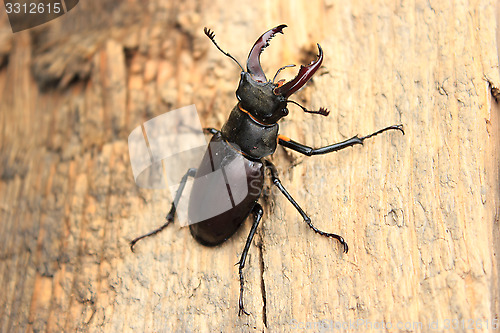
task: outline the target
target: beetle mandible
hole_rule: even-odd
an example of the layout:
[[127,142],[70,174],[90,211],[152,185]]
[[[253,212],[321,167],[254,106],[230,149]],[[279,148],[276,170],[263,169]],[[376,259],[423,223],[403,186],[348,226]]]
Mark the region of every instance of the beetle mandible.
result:
[[[295,78],[285,83],[281,80],[274,82],[279,72],[290,65],[280,68],[272,81],[267,79],[260,64],[260,55],[274,35],[281,32],[287,25],[280,25],[266,32],[255,42],[248,56],[246,72],[236,59],[217,45],[214,32],[205,27],[204,32],[222,53],[236,62],[242,70],[239,85],[236,91],[238,102],[231,112],[229,118],[220,131],[212,128],[204,129],[213,136],[198,169],[190,168],[182,179],[165,222],[161,227],[135,239],[130,242],[131,251],[140,239],[156,234],[161,231],[173,221],[178,203],[188,177],[202,178],[216,169],[225,169],[226,182],[231,195],[232,208],[210,218],[199,218],[200,207],[221,206],[220,197],[214,194],[211,188],[194,183],[189,201],[188,216],[190,223],[190,233],[200,243],[207,246],[214,246],[222,243],[232,236],[249,215],[253,212],[254,220],[238,265],[240,282],[239,315],[243,313],[248,314],[244,307],[243,298],[244,283],[243,270],[251,243],[263,214],[262,206],[257,202],[263,189],[265,168],[269,169],[272,182],[297,210],[309,227],[315,232],[323,236],[337,239],[343,247],[344,254],[348,252],[348,245],[340,235],[325,232],[316,228],[309,217],[283,186],[278,176],[276,167],[268,160],[263,158],[274,153],[278,144],[308,156],[330,153],[358,144],[362,144],[364,140],[389,130],[398,130],[405,134],[401,124],[387,127],[363,137],[355,136],[347,140],[320,148],[313,148],[297,142],[279,133],[277,121],[289,113],[287,107],[288,103],[297,104],[304,112],[326,116],[330,113],[325,107],[313,112],[288,98],[305,84],[321,66],[323,59],[323,52],[321,46],[317,44],[319,52],[317,59],[306,66],[301,66]],[[236,170],[227,167],[237,158],[244,160],[244,169]],[[243,178],[243,186],[233,186],[232,179]],[[235,205],[232,198],[238,196],[242,199]],[[250,185],[255,191],[247,191]]]

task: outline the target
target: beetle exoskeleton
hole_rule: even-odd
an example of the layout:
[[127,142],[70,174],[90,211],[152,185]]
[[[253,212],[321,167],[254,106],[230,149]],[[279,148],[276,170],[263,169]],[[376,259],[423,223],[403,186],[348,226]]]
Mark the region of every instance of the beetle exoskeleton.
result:
[[[245,71],[239,62],[228,53],[222,50],[215,41],[215,34],[205,27],[204,32],[221,52],[235,61],[241,68],[240,82],[236,91],[237,103],[232,110],[228,119],[220,131],[211,128],[206,130],[213,135],[198,169],[189,169],[180,185],[164,224],[158,229],[132,240],[130,244],[132,250],[138,240],[158,233],[174,220],[176,208],[181,196],[187,177],[203,178],[217,170],[222,170],[223,181],[229,193],[228,198],[222,198],[205,182],[195,182],[190,195],[188,215],[190,222],[190,232],[199,243],[208,246],[215,246],[229,239],[252,212],[254,216],[254,221],[239,262],[240,293],[239,302],[239,313],[249,314],[244,310],[243,295],[244,285],[243,270],[248,252],[257,227],[263,216],[263,209],[257,201],[260,198],[264,182],[264,171],[268,168],[273,183],[297,210],[309,227],[315,232],[323,236],[337,239],[341,244],[345,253],[349,250],[347,244],[341,236],[319,230],[312,223],[309,217],[283,186],[278,176],[276,168],[266,157],[274,153],[278,145],[291,149],[308,156],[333,152],[362,143],[366,139],[389,130],[398,130],[404,133],[402,124],[389,126],[364,137],[355,136],[347,140],[320,148],[313,148],[299,143],[279,133],[278,121],[289,114],[287,106],[290,103],[298,105],[304,112],[326,116],[330,113],[326,108],[311,111],[288,98],[305,85],[320,67],[323,60],[323,50],[318,43],[318,58],[306,66],[301,66],[295,78],[286,83],[267,80],[260,63],[260,55],[273,36],[282,32],[286,25],[280,25],[265,32],[254,44],[247,59],[247,70]],[[216,214],[206,215],[206,211],[215,208]]]

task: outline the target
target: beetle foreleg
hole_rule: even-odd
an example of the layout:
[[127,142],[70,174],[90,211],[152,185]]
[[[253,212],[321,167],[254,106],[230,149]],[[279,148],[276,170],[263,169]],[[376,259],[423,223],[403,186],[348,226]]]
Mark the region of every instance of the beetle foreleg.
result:
[[315,155],[324,154],[336,151],[359,144],[363,144],[364,140],[389,130],[399,130],[404,134],[403,126],[404,125],[400,124],[387,127],[371,134],[360,138],[357,135],[347,140],[334,144],[319,148],[313,148],[294,141],[289,138],[279,134],[278,140],[279,144],[283,146],[291,149],[308,156]]
[[343,247],[344,254],[348,252],[348,246],[344,239],[339,235],[331,233],[327,233],[316,228],[312,223],[310,218],[303,210],[283,186],[280,180],[277,175],[277,170],[275,166],[271,162],[266,160],[265,162],[266,166],[270,169],[271,173],[271,177],[273,182],[283,194],[298,211],[304,220],[313,231],[323,236],[337,239]]
[[177,206],[181,196],[186,184],[187,179],[189,176],[193,177],[196,173],[196,168],[190,168],[182,178],[176,193],[176,195],[172,203],[171,208],[169,212],[166,216],[166,221],[163,225],[156,229],[148,233],[136,238],[130,242],[130,247],[132,252],[134,252],[134,247],[137,242],[142,239],[156,234],[160,232],[168,226],[174,219]]
[[220,132],[220,131],[214,128],[203,128],[204,133],[209,134],[215,135],[216,134]]
[[263,211],[262,206],[258,203],[256,203],[252,210],[254,214],[254,221],[246,242],[242,255],[239,262],[236,264],[239,264],[240,293],[239,302],[239,316],[242,312],[249,316],[249,313],[244,310],[243,299],[244,282],[243,275],[243,270],[248,252],[252,241],[255,234],[260,221],[263,215]]

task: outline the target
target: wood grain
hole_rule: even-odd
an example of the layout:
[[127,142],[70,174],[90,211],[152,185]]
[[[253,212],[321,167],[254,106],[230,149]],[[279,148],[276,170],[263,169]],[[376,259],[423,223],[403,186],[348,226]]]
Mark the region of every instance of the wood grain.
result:
[[[435,323],[441,332],[448,320],[463,320],[456,331],[489,331],[500,312],[500,220],[500,108],[491,93],[500,87],[497,40],[498,6],[494,1],[433,2],[419,1],[334,2],[320,1],[255,2],[130,0],[111,4],[89,0],[81,3],[66,15],[36,29],[11,34],[5,12],[0,13],[0,283],[0,331],[107,331],[223,332],[325,330],[343,325],[346,331],[370,331],[384,324],[387,331],[429,332]],[[324,48],[325,60],[312,81],[293,98],[311,108],[327,107],[332,111],[328,117],[306,114],[291,104],[290,115],[280,123],[280,132],[299,142],[318,147],[402,122],[406,135],[390,131],[357,146],[334,154],[308,158],[280,147],[273,157],[284,185],[320,229],[341,234],[349,244],[349,254],[343,254],[338,243],[313,233],[283,196],[267,181],[262,203],[266,212],[249,254],[245,271],[246,308],[252,315],[238,317],[238,261],[250,227],[250,221],[231,239],[217,248],[206,248],[194,242],[187,229],[174,224],[158,235],[138,244],[135,254],[128,247],[129,240],[160,225],[172,199],[167,190],[145,190],[135,186],[128,156],[127,136],[135,128],[156,115],[195,103],[204,126],[220,128],[236,101],[234,93],[238,83],[238,67],[217,51],[203,33],[204,25],[214,30],[220,45],[243,63],[255,39],[265,30],[286,22],[285,34],[276,36],[260,58],[269,77],[283,64],[305,64],[314,59],[318,42]],[[291,78],[297,69],[287,69],[282,77]]]

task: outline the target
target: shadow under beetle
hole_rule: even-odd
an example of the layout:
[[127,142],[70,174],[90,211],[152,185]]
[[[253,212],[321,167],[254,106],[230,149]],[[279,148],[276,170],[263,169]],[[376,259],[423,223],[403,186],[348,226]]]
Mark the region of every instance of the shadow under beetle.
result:
[[[278,120],[289,113],[287,107],[288,103],[296,104],[305,112],[327,116],[329,112],[324,107],[312,112],[288,98],[305,84],[321,66],[323,59],[323,51],[318,43],[319,53],[317,59],[306,66],[301,66],[297,76],[288,82],[281,80],[275,83],[276,76],[283,69],[294,65],[280,67],[272,82],[267,79],[260,65],[260,55],[272,37],[277,33],[281,33],[285,25],[280,25],[266,32],[256,41],[249,54],[246,72],[237,60],[218,46],[214,39],[215,34],[205,27],[204,32],[221,52],[236,62],[242,70],[239,85],[236,92],[238,102],[231,112],[229,118],[220,131],[210,128],[205,130],[213,136],[198,169],[189,169],[182,179],[164,225],[157,229],[131,241],[131,250],[140,239],[156,234],[161,231],[174,220],[176,208],[188,177],[202,178],[218,168],[226,170],[225,179],[231,197],[242,197],[239,203],[220,214],[190,225],[190,232],[199,243],[208,246],[214,246],[222,243],[232,236],[249,215],[253,213],[254,221],[239,262],[239,278],[240,282],[239,313],[249,314],[244,310],[243,297],[244,284],[243,270],[249,249],[259,223],[263,215],[263,209],[257,201],[261,194],[264,182],[264,170],[268,168],[273,183],[298,211],[304,220],[313,231],[323,236],[337,239],[343,247],[343,251],[347,253],[348,245],[340,235],[324,232],[316,228],[309,217],[283,186],[278,176],[276,167],[269,161],[263,158],[274,153],[278,144],[308,156],[329,153],[362,143],[366,139],[389,130],[399,130],[404,134],[403,125],[393,125],[363,137],[355,136],[342,142],[319,148],[313,148],[294,141],[287,137],[278,133]],[[190,221],[200,205],[216,207],[221,204],[221,199],[210,187],[197,185],[195,181],[189,201],[188,216]],[[227,167],[233,160],[243,156],[245,170],[230,171]],[[230,182],[233,177],[246,177],[246,187],[235,186]],[[249,185],[259,191],[247,191]]]

